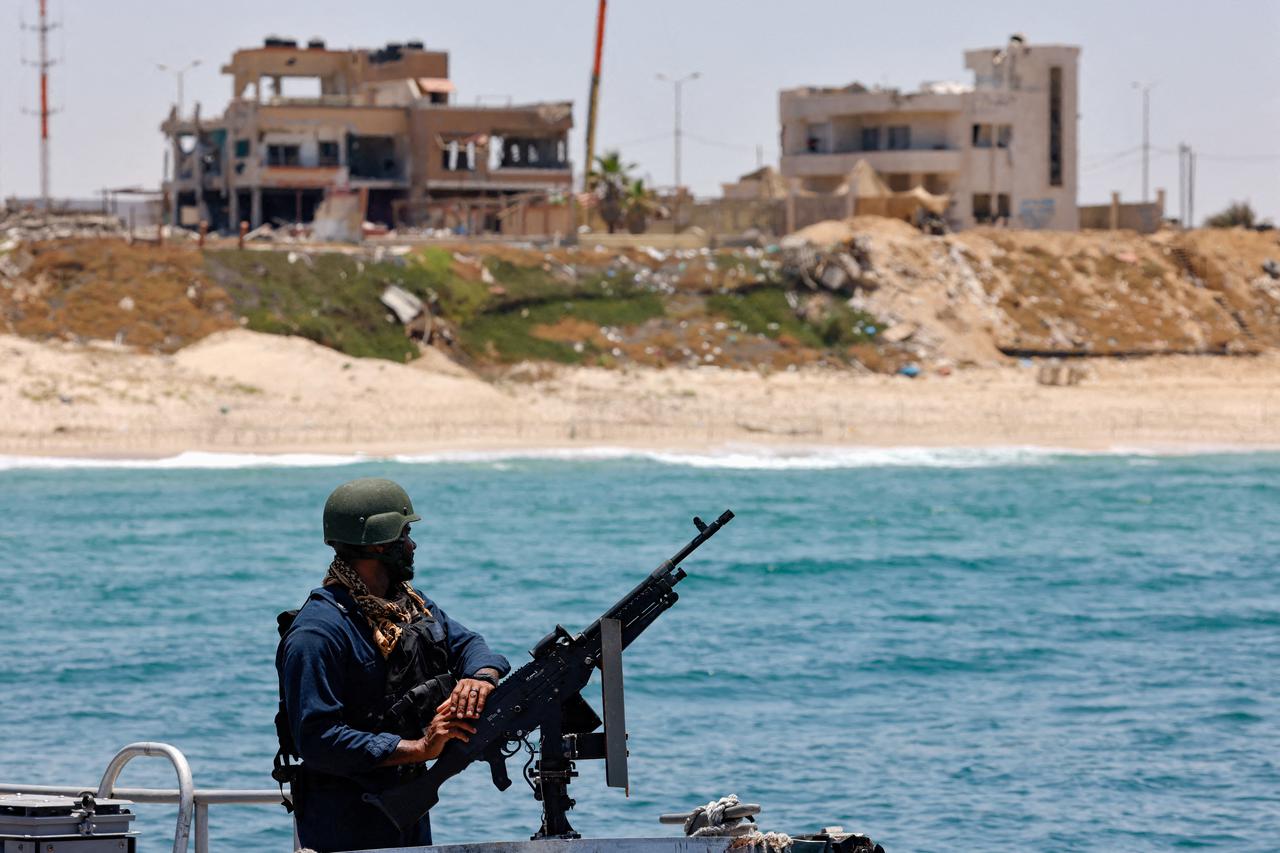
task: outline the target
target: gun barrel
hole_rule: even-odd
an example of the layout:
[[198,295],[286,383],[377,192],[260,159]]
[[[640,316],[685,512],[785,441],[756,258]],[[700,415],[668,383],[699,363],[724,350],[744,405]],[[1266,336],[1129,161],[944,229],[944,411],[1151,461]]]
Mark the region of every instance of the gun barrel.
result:
[[715,521],[704,526],[699,525],[699,533],[675,555],[662,563],[651,573],[651,577],[658,577],[668,574],[693,552],[715,534],[722,527],[735,517],[731,510],[725,510]]
[[[699,533],[677,553],[658,566],[650,575],[610,608],[601,618],[617,618],[629,602],[637,598],[656,580],[669,579],[671,586],[685,578],[685,573],[678,569],[679,565],[694,551],[709,539],[734,517],[733,511],[726,509],[713,523],[699,526]],[[592,635],[599,632],[599,618],[586,629],[585,634]]]

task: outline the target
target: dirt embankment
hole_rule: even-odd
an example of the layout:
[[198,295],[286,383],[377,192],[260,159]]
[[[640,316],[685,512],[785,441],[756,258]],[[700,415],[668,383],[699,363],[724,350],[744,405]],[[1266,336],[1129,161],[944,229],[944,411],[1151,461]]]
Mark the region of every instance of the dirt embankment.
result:
[[350,355],[410,360],[422,353],[378,299],[389,284],[420,298],[428,306],[433,354],[482,371],[536,361],[604,367],[715,366],[770,370],[816,365],[893,372],[911,364],[926,372],[1029,355],[1236,354],[1280,347],[1280,283],[1263,266],[1280,255],[1276,233],[1212,230],[1142,236],[1127,232],[1058,233],[984,229],[940,237],[927,236],[896,220],[865,217],[821,224],[764,249],[698,251],[541,249],[489,246],[376,249],[342,253],[298,245],[266,251],[198,250],[191,246],[127,245],[119,239],[67,239],[0,247],[0,331],[35,339],[104,340],[150,352],[172,353],[218,330],[234,327],[304,337]]
[[824,223],[815,227],[814,241],[839,246],[860,239],[868,249],[876,276],[858,303],[894,324],[911,324],[918,357],[984,361],[999,354],[1069,356],[1155,354],[1251,353],[1280,345],[1280,282],[1263,269],[1264,262],[1280,258],[1280,243],[1275,232],[1210,230],[1142,236],[1129,232],[1043,232],[983,229],[941,237],[927,237],[900,222],[860,217],[848,223]]
[[21,245],[0,256],[0,331],[40,340],[105,341],[153,352],[171,353],[217,331],[235,326],[237,316],[229,294],[208,280],[200,254],[186,247],[129,245],[119,239],[86,239],[80,238]]

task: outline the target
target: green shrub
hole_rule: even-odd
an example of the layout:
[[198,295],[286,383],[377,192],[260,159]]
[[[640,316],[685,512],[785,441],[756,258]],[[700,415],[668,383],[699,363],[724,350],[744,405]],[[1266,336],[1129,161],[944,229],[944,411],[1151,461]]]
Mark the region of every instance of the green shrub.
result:
[[1247,228],[1253,227],[1256,219],[1256,214],[1248,202],[1233,201],[1226,209],[1212,216],[1208,217],[1205,221],[1206,226],[1214,228],[1229,228],[1239,226]]

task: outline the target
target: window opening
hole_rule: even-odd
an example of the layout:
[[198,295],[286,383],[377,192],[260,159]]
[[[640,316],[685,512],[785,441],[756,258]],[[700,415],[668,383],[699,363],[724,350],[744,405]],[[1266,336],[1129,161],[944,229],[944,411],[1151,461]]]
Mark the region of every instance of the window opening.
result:
[[974,220],[979,223],[987,223],[991,221],[991,198],[990,194],[984,193],[975,193],[972,197],[972,211]]
[[300,152],[300,146],[295,144],[268,144],[267,149],[267,166],[283,166],[288,167],[301,165]]
[[1063,186],[1062,81],[1062,68],[1054,65],[1050,68],[1049,81],[1049,182],[1051,186]]

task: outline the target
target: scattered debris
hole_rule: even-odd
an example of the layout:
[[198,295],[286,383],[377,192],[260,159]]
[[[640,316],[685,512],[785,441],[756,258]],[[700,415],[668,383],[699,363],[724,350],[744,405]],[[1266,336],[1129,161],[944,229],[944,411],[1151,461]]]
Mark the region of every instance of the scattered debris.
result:
[[1049,386],[1074,386],[1080,384],[1086,377],[1086,371],[1081,365],[1058,363],[1050,363],[1039,366],[1036,377],[1038,384]]
[[407,326],[423,312],[424,306],[423,301],[413,294],[395,285],[388,285],[380,296],[381,303],[392,311],[401,324]]
[[[126,227],[119,217],[99,213],[61,212],[48,213],[27,210],[11,211],[0,210],[0,233],[3,237],[3,245],[12,248],[15,244],[62,239],[113,236],[123,236]],[[0,252],[7,251],[0,247]]]
[[273,240],[276,236],[274,228],[268,223],[264,224],[247,232],[244,236],[245,241]]
[[361,239],[363,218],[361,210],[359,192],[346,192],[329,189],[316,209],[312,225],[312,235],[317,241],[358,243]]
[[884,330],[881,334],[881,339],[887,343],[899,343],[908,340],[919,330],[919,325],[912,323],[901,323]]
[[[413,337],[475,367],[496,367],[530,359],[620,367],[631,365],[783,370],[812,366],[933,376],[967,365],[1056,357],[1176,353],[1251,353],[1280,345],[1280,266],[1273,237],[1250,232],[1212,230],[1150,235],[1040,232],[988,228],[930,238],[903,221],[870,217],[821,223],[763,248],[543,247],[504,243],[376,245],[318,249],[286,229],[258,228],[247,239],[263,242],[248,253],[181,245],[127,245],[124,240],[43,239],[49,221],[23,213],[0,218],[0,277],[0,326],[29,337],[118,340],[124,345],[171,352],[212,329],[236,324],[302,335],[353,351],[417,355],[398,328],[386,328],[387,313]],[[328,317],[323,314],[358,289],[361,309]]]
[[783,272],[815,290],[820,288],[851,296],[859,290],[870,290],[879,286],[870,257],[871,242],[868,237],[848,229],[843,222],[820,223],[789,236],[779,243],[783,258]]

